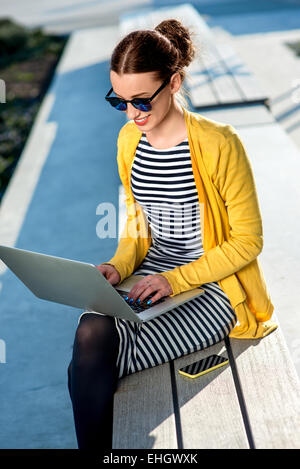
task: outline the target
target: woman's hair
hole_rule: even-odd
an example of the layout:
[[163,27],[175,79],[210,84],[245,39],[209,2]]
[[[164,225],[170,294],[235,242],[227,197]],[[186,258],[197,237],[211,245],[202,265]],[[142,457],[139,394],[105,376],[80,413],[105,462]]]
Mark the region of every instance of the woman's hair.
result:
[[[156,79],[162,81],[177,72],[180,73],[182,84],[186,76],[186,71],[183,69],[191,63],[195,56],[196,48],[191,38],[192,34],[180,21],[173,19],[169,19],[163,21],[152,30],[136,30],[126,35],[115,47],[111,57],[110,70],[118,74],[135,73],[156,72]],[[179,102],[188,107],[188,104],[185,98],[185,94],[189,95],[188,91],[182,85],[178,93],[175,95]]]

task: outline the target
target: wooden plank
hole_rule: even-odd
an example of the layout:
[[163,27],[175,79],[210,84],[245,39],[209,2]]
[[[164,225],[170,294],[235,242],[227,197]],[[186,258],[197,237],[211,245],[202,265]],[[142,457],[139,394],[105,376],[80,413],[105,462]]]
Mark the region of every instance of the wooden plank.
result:
[[225,366],[194,379],[180,375],[177,370],[181,367],[212,354],[221,354],[227,357],[224,340],[214,346],[177,359],[174,363],[182,432],[183,444],[184,449],[196,448],[203,449],[249,448],[248,442],[236,393],[230,366]]
[[218,51],[220,55],[226,64],[228,71],[232,76],[235,80],[241,91],[244,100],[246,101],[257,100],[261,99],[263,101],[267,99],[267,96],[260,89],[258,85],[257,81],[254,76],[249,70],[241,59],[235,52],[232,47],[228,44],[223,43],[223,44],[218,45]]
[[211,83],[211,79],[206,69],[201,60],[194,60],[188,68],[188,73],[185,80],[188,90],[191,101],[195,107],[201,107],[218,106],[218,97],[216,92],[214,88]]
[[[291,449],[300,447],[300,384],[295,368],[290,358],[286,343],[279,328],[268,336],[260,340],[248,340],[230,339],[231,347],[234,355],[248,414],[256,448],[261,449]],[[278,323],[278,319],[273,320]]]
[[191,28],[196,34],[196,44],[200,49],[203,62],[218,93],[220,103],[251,101],[257,101],[261,100],[263,102],[267,99],[266,95],[260,88],[256,79],[236,52],[229,38],[229,34],[220,28],[214,30],[210,29],[203,19],[194,8],[190,4],[190,8],[186,10],[191,22],[193,21],[193,25]]
[[188,68],[188,74],[186,77],[186,81],[189,91],[190,98],[192,103],[195,107],[201,107],[218,106],[224,104],[238,102],[242,102],[242,96],[232,78],[221,61],[216,56],[208,45],[203,46],[203,50],[202,57],[196,57],[192,63]]
[[171,383],[169,362],[161,365],[126,376],[119,381],[119,386],[114,397],[113,445],[113,449],[148,449],[152,448],[159,449],[177,449],[177,442]]
[[263,102],[267,100],[267,95],[261,88],[257,80],[251,71],[250,72],[246,65],[236,51],[228,33],[221,29],[217,29],[214,35],[217,52],[226,65],[229,74],[230,73],[240,89],[245,101],[256,101],[260,100]]
[[206,54],[203,54],[202,61],[207,71],[208,76],[210,77],[211,85],[216,91],[218,100],[218,104],[224,104],[228,103],[239,102],[243,99],[240,92],[228,71],[223,63],[213,52],[212,48],[206,47]]
[[[190,4],[190,8],[186,9],[186,14],[183,19],[192,26],[189,27],[195,35],[195,43],[199,49],[201,58],[204,66],[218,95],[219,104],[249,101],[262,101],[266,100],[266,96],[260,89],[256,80],[252,73],[248,70],[245,64],[237,54],[229,41],[225,31],[219,28],[218,34],[211,30],[198,12]],[[193,104],[196,106],[203,105],[196,95]]]
[[[241,101],[242,97],[240,91],[228,70],[217,52],[213,35],[205,22],[192,5],[185,4],[164,13],[164,18],[176,18],[183,22],[184,25],[188,27],[192,35],[194,43],[198,51],[194,60],[188,70],[189,73],[193,79],[200,77],[202,87],[198,85],[196,89],[191,89],[191,98],[194,105],[201,105],[201,106]],[[208,88],[212,88],[208,95],[215,101],[210,103],[207,97],[203,99],[202,97]],[[203,92],[202,88],[203,84],[207,84]],[[156,20],[161,19],[157,16]]]
[[[194,61],[196,63],[196,67],[205,68],[206,72],[210,79],[211,85],[217,96],[217,100],[219,104],[233,102],[240,102],[243,98],[240,89],[237,85],[232,75],[228,70],[218,51],[215,43],[215,39],[210,29],[203,19],[191,5],[188,6],[191,8],[185,8],[182,20],[189,28],[193,36],[193,40],[198,50],[198,54]],[[197,73],[197,69],[194,68],[189,70],[189,73]],[[201,101],[199,104],[203,105]]]
[[274,124],[274,118],[272,115],[263,104],[259,104],[255,105],[246,105],[248,106],[240,105],[231,107],[217,108],[202,110],[200,112],[201,115],[208,118],[216,121],[225,123],[230,124],[236,128],[239,128],[251,126],[260,126],[265,125]]

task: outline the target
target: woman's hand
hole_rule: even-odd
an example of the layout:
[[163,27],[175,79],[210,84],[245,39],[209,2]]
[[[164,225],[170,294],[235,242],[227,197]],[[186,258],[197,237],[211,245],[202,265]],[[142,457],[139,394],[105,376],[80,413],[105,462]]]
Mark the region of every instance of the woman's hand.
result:
[[157,293],[151,298],[151,304],[163,297],[174,293],[167,279],[163,276],[154,274],[155,275],[148,275],[134,285],[128,294],[128,301],[132,299],[131,303],[133,303],[139,299],[139,303],[141,304],[145,298],[152,294],[155,292]]
[[121,278],[119,273],[115,267],[109,264],[101,264],[95,267],[99,268],[98,269],[112,285],[119,283]]

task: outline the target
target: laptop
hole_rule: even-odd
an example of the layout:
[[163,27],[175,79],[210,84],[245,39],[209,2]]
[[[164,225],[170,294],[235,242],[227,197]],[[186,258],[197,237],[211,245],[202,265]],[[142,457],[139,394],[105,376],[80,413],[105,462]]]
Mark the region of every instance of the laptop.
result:
[[13,247],[0,245],[0,258],[9,268],[38,298],[82,309],[86,311],[93,311],[140,323],[154,318],[206,292],[200,287],[181,293],[172,297],[166,296],[147,306],[147,300],[152,297],[154,293],[144,300],[141,305],[135,304],[131,305],[124,299],[135,283],[142,279],[143,275],[131,275],[116,286],[111,285],[110,283],[94,264],[62,258]]

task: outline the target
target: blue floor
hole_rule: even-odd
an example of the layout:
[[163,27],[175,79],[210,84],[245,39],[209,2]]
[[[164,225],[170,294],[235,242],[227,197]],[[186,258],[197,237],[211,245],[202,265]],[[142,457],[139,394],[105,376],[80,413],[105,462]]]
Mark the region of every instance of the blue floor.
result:
[[152,0],[153,7],[173,7],[181,4],[188,3],[194,6],[200,14],[205,15],[207,23],[211,26],[218,26],[222,27],[232,34],[236,35],[262,33],[266,33],[274,31],[300,29],[300,2],[296,0],[192,0],[188,1],[180,0]]
[[[109,73],[109,64],[104,62],[55,77],[50,90],[56,98],[49,120],[58,123],[57,134],[42,172],[15,247],[98,264],[112,257],[117,244],[117,238],[100,239],[95,231],[101,216],[96,214],[97,205],[104,202],[111,202],[118,210],[118,187],[120,183],[116,159],[118,131],[125,122],[125,114],[117,112],[103,99],[110,87]],[[37,299],[8,269],[1,278],[2,286],[0,297],[1,312],[0,319],[0,338],[4,339],[6,347],[6,363],[0,365],[0,448],[77,448],[71,405],[67,389],[67,367],[71,358],[74,335],[81,310]]]

